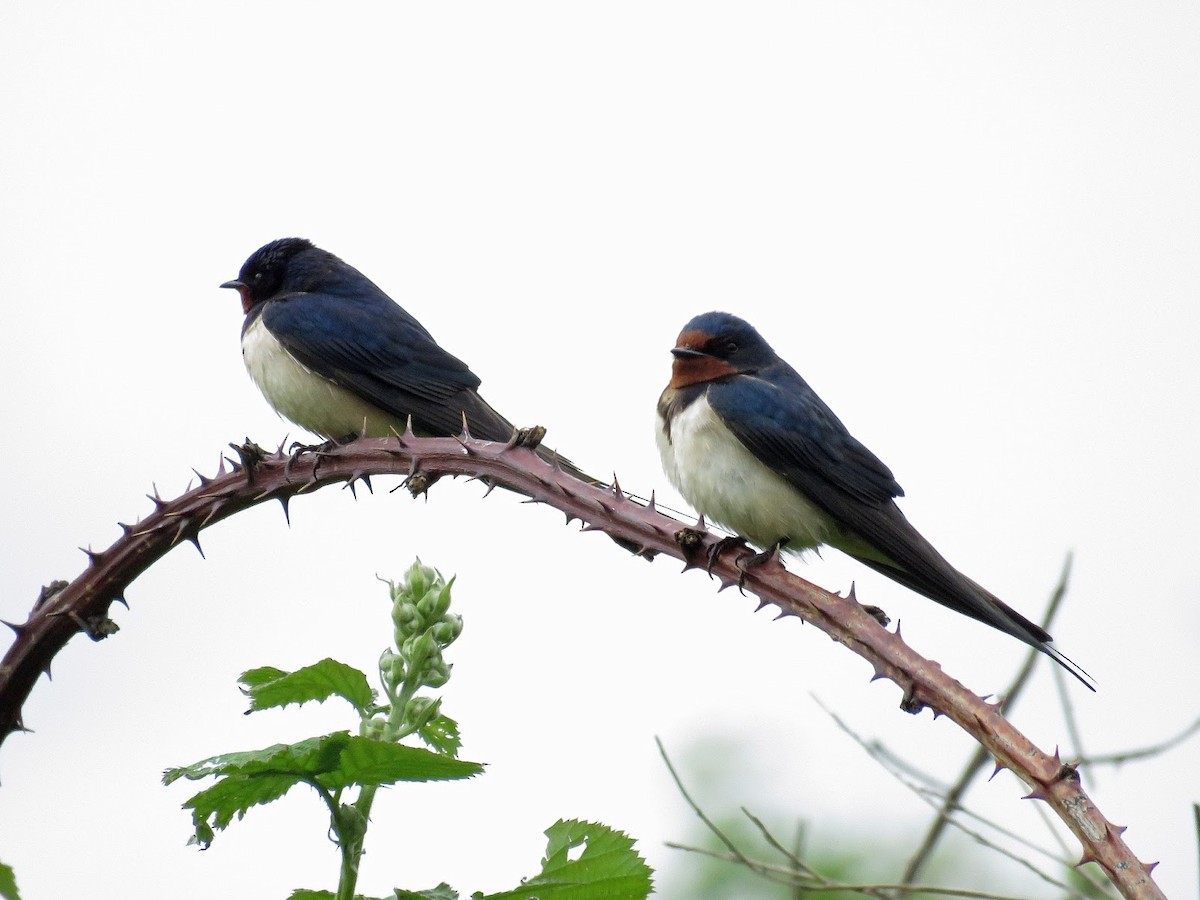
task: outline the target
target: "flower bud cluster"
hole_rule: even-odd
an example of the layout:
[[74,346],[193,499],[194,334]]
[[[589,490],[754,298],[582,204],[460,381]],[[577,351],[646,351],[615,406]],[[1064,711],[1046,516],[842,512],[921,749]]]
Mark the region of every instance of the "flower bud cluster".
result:
[[443,650],[456,640],[462,629],[462,618],[449,612],[453,579],[448,582],[433,567],[423,566],[418,559],[410,568],[400,583],[390,583],[392,601],[395,649],[385,651],[380,660],[380,668],[386,681],[396,690],[405,680],[418,686],[441,687],[449,678],[451,666],[443,658]]

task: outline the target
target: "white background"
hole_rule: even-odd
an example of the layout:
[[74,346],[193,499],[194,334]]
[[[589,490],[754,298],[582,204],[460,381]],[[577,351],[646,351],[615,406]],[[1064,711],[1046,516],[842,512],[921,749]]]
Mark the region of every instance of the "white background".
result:
[[[1188,3],[491,3],[358,5],[8,3],[0,14],[0,292],[5,308],[0,419],[5,423],[0,616],[21,622],[42,583],[81,571],[79,545],[108,546],[122,521],[146,514],[151,481],[172,496],[246,434],[266,445],[302,435],[271,412],[242,370],[237,296],[217,289],[256,247],[279,236],[305,235],[367,273],[484,378],[483,396],[518,423],[548,425],[549,441],[587,468],[679,505],[660,470],[651,427],[675,335],[691,315],[719,307],[747,317],[899,477],[909,518],[959,567],[1034,617],[1073,547],[1077,569],[1056,642],[1099,680],[1098,695],[1070,687],[1089,753],[1154,743],[1196,718],[1200,374],[1200,11]],[[11,737],[0,752],[0,859],[14,866],[25,897],[284,897],[294,886],[331,887],[337,863],[317,800],[303,792],[236,825],[205,854],[185,846],[189,785],[159,786],[162,768],[343,726],[338,709],[243,716],[236,674],[263,663],[292,669],[330,654],[368,670],[388,639],[387,602],[374,574],[398,577],[415,555],[459,577],[455,604],[466,619],[446,706],[464,725],[464,756],[490,765],[474,783],[397,789],[380,796],[360,888],[366,894],[449,881],[461,890],[499,890],[536,871],[544,829],[560,816],[597,819],[630,832],[663,877],[691,862],[662,845],[694,827],[653,747],[658,734],[685,769],[707,741],[737,749],[691,768],[694,790],[717,816],[744,803],[780,825],[807,818],[813,841],[908,853],[928,814],[831,725],[809,694],[922,767],[952,778],[971,746],[952,724],[898,712],[899,691],[811,628],[752,615],[753,603],[662,560],[650,567],[552,513],[467,483],[439,483],[428,503],[330,490],[294,503],[290,531],[273,503],[205,533],[206,562],[185,545],[133,585],[119,635],[99,646],[74,638],[25,707],[32,734]],[[1086,786],[1173,897],[1195,890],[1196,854],[1190,804],[1200,798],[1195,741],[1152,762],[1096,771]],[[887,609],[914,646],[981,693],[1002,689],[1024,653],[1020,644],[921,599],[831,552],[800,573]],[[1069,747],[1046,663],[1013,718],[1042,748]],[[979,810],[1051,846],[1021,787],[1006,775],[972,792]],[[1052,896],[1053,890],[996,861],[976,874],[982,886]],[[705,794],[711,766],[736,792]]]

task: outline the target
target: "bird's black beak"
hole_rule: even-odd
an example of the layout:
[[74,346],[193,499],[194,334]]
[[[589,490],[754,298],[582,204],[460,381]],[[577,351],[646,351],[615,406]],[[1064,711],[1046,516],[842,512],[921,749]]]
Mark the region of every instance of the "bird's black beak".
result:
[[219,287],[223,289],[235,289],[239,291],[245,287],[245,284],[239,280],[235,279],[222,283]]
[[676,346],[670,351],[675,358],[679,360],[689,359],[702,358],[708,355],[702,351],[693,348],[682,346]]

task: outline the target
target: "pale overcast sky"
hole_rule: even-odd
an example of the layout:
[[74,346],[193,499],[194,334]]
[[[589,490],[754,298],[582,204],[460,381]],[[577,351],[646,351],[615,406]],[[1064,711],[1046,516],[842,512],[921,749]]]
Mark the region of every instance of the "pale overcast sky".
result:
[[[549,426],[549,441],[585,467],[681,507],[660,469],[651,426],[677,331],[694,313],[723,308],[751,320],[898,477],[909,519],[962,570],[1035,618],[1071,549],[1077,570],[1056,643],[1098,679],[1099,694],[1070,689],[1089,753],[1145,745],[1197,717],[1200,459],[1200,9],[1193,3],[744,3],[172,4],[8,3],[0,14],[0,286],[7,301],[0,416],[7,424],[0,618],[21,621],[43,583],[81,571],[80,545],[108,546],[122,521],[146,514],[151,483],[173,495],[245,435],[271,446],[297,430],[275,417],[241,367],[237,297],[217,289],[266,240],[304,235],[363,270],[484,379],[483,395],[516,422]],[[275,505],[242,515],[205,533],[206,562],[185,546],[133,585],[119,635],[100,645],[73,639],[26,708],[30,728],[0,748],[0,859],[14,866],[26,897],[284,897],[294,886],[331,887],[337,863],[317,800],[303,792],[238,824],[205,854],[186,846],[188,785],[159,786],[162,768],[345,726],[336,709],[244,716],[235,676],[253,665],[295,668],[331,655],[369,670],[388,639],[387,602],[375,575],[398,577],[415,555],[459,577],[455,601],[466,622],[445,707],[462,722],[465,758],[490,763],[474,784],[393,789],[379,799],[360,889],[369,895],[449,881],[462,891],[503,889],[537,870],[545,828],[560,816],[598,819],[629,832],[663,875],[690,862],[662,845],[693,830],[655,750],[657,734],[683,765],[704,741],[727,741],[735,795],[707,795],[700,765],[693,786],[715,815],[746,805],[780,822],[806,817],[812,841],[907,848],[928,814],[829,723],[811,692],[864,734],[950,779],[972,747],[949,722],[899,713],[899,689],[867,682],[869,668],[811,628],[752,615],[754,604],[664,560],[650,567],[549,512],[470,484],[441,482],[427,503],[329,490],[293,503],[290,531]],[[1088,789],[1173,897],[1195,890],[1196,856],[1190,804],[1200,798],[1195,741],[1159,759],[1088,775]],[[793,570],[887,609],[915,647],[982,694],[1002,689],[1024,653],[1021,644],[931,604],[834,553]],[[1013,718],[1045,750],[1069,743],[1046,664]],[[1019,786],[1005,775],[971,792],[972,805],[1025,834],[1043,828]],[[1055,892],[996,862],[983,884],[1048,897]]]

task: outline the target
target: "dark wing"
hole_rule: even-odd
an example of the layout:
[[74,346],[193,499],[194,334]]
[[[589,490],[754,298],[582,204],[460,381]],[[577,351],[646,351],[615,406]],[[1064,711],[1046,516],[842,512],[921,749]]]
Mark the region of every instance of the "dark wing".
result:
[[[276,339],[301,363],[396,417],[395,427],[402,432],[409,415],[417,434],[440,436],[460,435],[465,413],[472,437],[502,443],[512,438],[515,427],[476,392],[481,380],[460,360],[442,348],[416,319],[371,283],[354,285],[354,296],[313,292],[292,295],[267,303],[262,313],[264,322]],[[556,461],[567,473],[593,484],[605,483],[577,468],[570,460],[545,447],[538,447],[539,456]]]
[[858,560],[924,596],[1008,634],[1040,650],[1094,691],[1086,672],[1050,644],[1052,636],[950,565],[910,524],[892,499],[903,493],[886,466],[850,434],[832,412],[799,376],[789,369],[775,382],[745,375],[708,386],[707,400],[723,422],[755,456],[782,476],[835,521],[851,538],[868,546],[840,548]]
[[[841,526],[851,540],[843,549],[855,558],[921,594],[1036,646],[1050,639],[1047,633],[952,567],[909,523],[892,499],[903,494],[888,468],[849,433],[817,395],[798,376],[781,388],[763,378],[743,377],[712,385],[707,396],[715,412],[745,446]],[[859,541],[867,547],[854,548]]]
[[880,508],[904,493],[885,464],[855,439],[806,383],[794,375],[779,386],[775,381],[753,376],[742,376],[712,383],[707,390],[707,400],[724,423],[755,456],[776,471],[840,523],[842,507]]
[[510,438],[513,426],[476,394],[480,380],[463,362],[440,347],[419,322],[376,288],[353,298],[323,293],[301,293],[269,302],[262,313],[266,327],[295,358],[309,368],[395,416],[401,428],[410,415],[419,434],[452,435],[462,432],[462,413],[466,412],[473,436],[501,442]]

